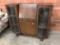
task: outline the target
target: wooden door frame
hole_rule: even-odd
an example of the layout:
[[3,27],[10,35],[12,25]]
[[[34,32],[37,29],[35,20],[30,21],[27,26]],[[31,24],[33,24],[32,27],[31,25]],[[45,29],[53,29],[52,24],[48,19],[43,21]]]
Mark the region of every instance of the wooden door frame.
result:
[[[46,7],[50,9],[49,16],[48,25],[47,30],[48,30],[46,34],[47,34],[47,38],[48,37],[48,33],[50,29],[51,22],[51,18],[53,6],[52,4],[41,4],[43,3],[37,5],[37,29],[38,27],[38,11],[40,7],[46,8]],[[43,40],[43,37],[41,37],[41,40]],[[37,33],[38,33],[38,32],[37,31]]]

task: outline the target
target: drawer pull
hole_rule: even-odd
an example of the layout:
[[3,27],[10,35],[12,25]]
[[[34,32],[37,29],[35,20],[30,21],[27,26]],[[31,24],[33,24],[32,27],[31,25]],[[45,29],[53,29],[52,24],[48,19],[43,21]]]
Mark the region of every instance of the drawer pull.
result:
[[34,25],[34,23],[31,24]]

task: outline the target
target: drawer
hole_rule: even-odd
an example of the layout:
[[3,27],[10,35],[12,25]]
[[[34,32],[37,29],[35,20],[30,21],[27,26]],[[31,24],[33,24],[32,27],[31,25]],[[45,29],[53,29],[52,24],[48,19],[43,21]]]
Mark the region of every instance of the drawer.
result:
[[30,22],[37,22],[37,20],[35,19],[20,19],[20,22],[27,22],[25,21]]

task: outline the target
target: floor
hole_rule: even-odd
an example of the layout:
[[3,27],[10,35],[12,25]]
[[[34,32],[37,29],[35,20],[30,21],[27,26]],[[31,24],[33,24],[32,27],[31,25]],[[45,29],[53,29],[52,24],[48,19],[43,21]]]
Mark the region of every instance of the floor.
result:
[[39,38],[33,37],[29,36],[31,37],[24,36],[20,36],[16,37],[16,36],[13,32],[9,31],[6,31],[2,36],[0,39],[0,45],[60,45],[60,33],[58,32],[54,32],[53,30],[50,34],[48,39],[44,39],[43,41],[40,41]]

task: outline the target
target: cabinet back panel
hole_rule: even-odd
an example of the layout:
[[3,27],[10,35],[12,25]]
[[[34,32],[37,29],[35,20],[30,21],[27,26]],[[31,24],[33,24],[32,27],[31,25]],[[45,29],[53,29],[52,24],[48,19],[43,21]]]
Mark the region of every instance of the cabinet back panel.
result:
[[43,18],[44,12],[43,8],[39,8],[38,13],[38,23],[43,23]]

